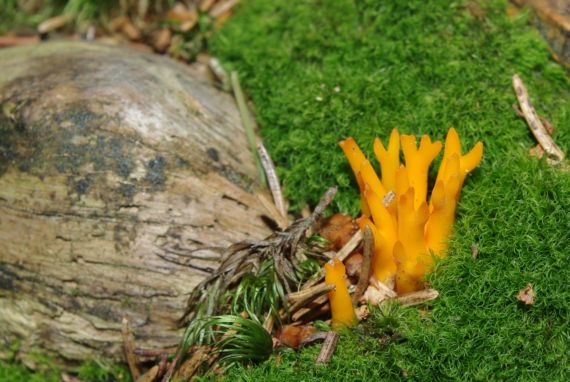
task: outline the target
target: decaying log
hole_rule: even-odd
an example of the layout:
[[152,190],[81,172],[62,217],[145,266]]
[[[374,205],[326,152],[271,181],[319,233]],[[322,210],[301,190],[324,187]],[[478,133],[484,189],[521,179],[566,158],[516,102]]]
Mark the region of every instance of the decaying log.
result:
[[570,69],[570,3],[566,0],[510,0],[515,4],[520,6],[526,4],[536,13],[535,22],[537,28],[548,43],[554,57],[558,61]]
[[168,348],[178,344],[180,332],[176,326],[191,291],[218,263],[219,253],[213,248],[249,238],[261,239],[270,233],[259,218],[263,211],[252,192],[257,173],[233,98],[214,89],[190,68],[168,59],[122,48],[86,43],[60,42],[0,50],[0,349],[18,340],[23,361],[30,352],[40,350],[74,361],[96,357],[122,359],[121,320],[127,316],[138,346],[145,348]]

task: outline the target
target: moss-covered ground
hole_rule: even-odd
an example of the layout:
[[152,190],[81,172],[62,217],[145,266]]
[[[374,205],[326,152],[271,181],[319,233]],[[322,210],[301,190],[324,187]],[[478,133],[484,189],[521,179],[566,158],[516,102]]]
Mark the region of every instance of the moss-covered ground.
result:
[[[483,163],[465,183],[449,258],[439,264],[429,281],[441,294],[435,302],[420,308],[387,308],[350,333],[344,334],[330,366],[314,366],[318,346],[298,352],[284,351],[259,366],[232,368],[226,380],[267,381],[390,381],[402,379],[424,381],[461,380],[570,381],[570,176],[528,156],[533,140],[524,122],[513,113],[510,105],[516,102],[511,86],[511,74],[518,73],[526,83],[538,111],[558,127],[554,137],[563,150],[570,154],[570,91],[567,73],[551,59],[547,47],[531,25],[528,11],[508,16],[505,1],[470,2],[442,0],[327,1],[251,0],[240,6],[237,13],[210,42],[210,50],[241,75],[242,85],[253,100],[262,135],[277,165],[293,207],[315,202],[326,188],[336,183],[341,188],[334,205],[335,210],[357,214],[357,188],[337,142],[352,134],[370,156],[373,136],[385,138],[394,126],[404,133],[424,134],[443,140],[448,127],[456,127],[467,149],[480,139],[486,144]],[[47,377],[26,372],[22,367],[0,364],[0,381],[51,381],[60,378],[56,372]],[[528,283],[532,283],[537,296],[533,307],[523,307],[514,296]],[[94,367],[82,375],[91,381],[101,368]],[[474,242],[480,250],[477,259],[471,257],[470,247]]]
[[[517,102],[511,87],[511,76],[517,72],[526,83],[537,110],[558,128],[554,137],[563,150],[570,153],[570,94],[567,72],[551,59],[545,43],[531,25],[528,11],[509,15],[506,2],[496,1],[466,4],[452,1],[323,1],[253,0],[242,6],[236,16],[212,39],[210,48],[230,69],[239,71],[244,88],[252,98],[263,138],[277,164],[294,209],[306,202],[314,203],[326,188],[337,183],[340,187],[335,209],[356,214],[358,206],[357,187],[337,142],[351,134],[371,157],[373,136],[386,138],[393,126],[406,133],[425,134],[442,140],[449,126],[457,128],[467,150],[479,139],[486,145],[483,162],[465,184],[449,258],[439,264],[430,280],[441,296],[427,307],[398,310],[386,315],[398,318],[386,327],[386,319],[377,319],[343,337],[329,367],[315,366],[316,347],[297,352],[287,351],[256,367],[233,369],[226,380],[271,381],[460,380],[563,381],[570,379],[570,175],[528,156],[528,150],[535,144],[524,121],[516,116],[510,105]],[[534,305],[526,308],[516,301],[516,293],[531,282],[537,295]],[[479,256],[473,260],[469,246],[474,243],[479,247]],[[384,334],[397,333],[389,342]],[[375,336],[363,336],[367,330]]]

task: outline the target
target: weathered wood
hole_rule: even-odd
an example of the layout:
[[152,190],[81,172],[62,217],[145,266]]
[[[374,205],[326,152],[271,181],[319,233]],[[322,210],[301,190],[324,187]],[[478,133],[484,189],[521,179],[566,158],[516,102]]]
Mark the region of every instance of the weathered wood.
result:
[[533,10],[536,15],[535,22],[537,28],[547,41],[555,59],[562,63],[567,67],[570,67],[570,2],[567,0],[510,0],[514,3],[519,6],[526,4]]
[[189,68],[169,59],[120,48],[94,44],[65,42],[0,50],[0,348],[6,348],[14,341],[20,341],[22,358],[39,349],[74,361],[101,356],[122,359],[121,318],[127,316],[138,346],[146,348],[166,348],[177,344],[180,333],[175,324],[183,312],[189,292],[217,265],[219,253],[208,247],[223,246],[249,237],[258,239],[270,234],[259,218],[263,210],[251,192],[256,170],[233,98],[214,89]]

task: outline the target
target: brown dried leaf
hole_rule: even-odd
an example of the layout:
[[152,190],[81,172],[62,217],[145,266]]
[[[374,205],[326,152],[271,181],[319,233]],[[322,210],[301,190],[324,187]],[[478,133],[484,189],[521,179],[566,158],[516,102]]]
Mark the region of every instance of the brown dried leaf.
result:
[[364,257],[361,253],[357,252],[352,254],[347,258],[345,262],[346,274],[350,277],[356,277],[356,278],[360,277],[360,273],[363,263]]
[[167,19],[171,21],[179,22],[179,29],[183,32],[189,31],[197,24],[198,20],[198,14],[196,8],[189,9],[181,3],[177,3],[167,14]]
[[224,14],[226,14],[232,10],[235,5],[239,3],[239,0],[221,0],[221,1],[217,3],[213,6],[209,12],[209,15],[215,18],[218,18]]
[[125,23],[122,26],[121,30],[124,35],[132,41],[137,41],[141,39],[142,38],[142,34],[140,30],[129,20],[127,19]]
[[278,334],[277,337],[281,345],[297,349],[303,341],[311,335],[316,332],[316,328],[311,325],[303,325],[299,326],[293,325],[284,325]]
[[71,21],[71,16],[66,14],[62,14],[51,18],[46,20],[39,24],[37,29],[38,33],[42,34],[50,32],[57,29],[61,28]]
[[517,295],[517,299],[526,305],[533,305],[535,297],[535,293],[533,289],[533,285],[529,282],[526,287],[519,291]]
[[163,29],[158,29],[152,32],[151,39],[152,45],[155,50],[160,53],[165,53],[169,46],[171,42],[172,36],[170,29],[166,28],[161,28]]
[[336,214],[325,220],[319,232],[322,237],[331,242],[332,249],[337,251],[343,247],[352,237],[358,228],[358,227],[350,215]]
[[209,11],[216,1],[217,0],[201,0],[199,4],[199,8],[201,12],[205,12]]

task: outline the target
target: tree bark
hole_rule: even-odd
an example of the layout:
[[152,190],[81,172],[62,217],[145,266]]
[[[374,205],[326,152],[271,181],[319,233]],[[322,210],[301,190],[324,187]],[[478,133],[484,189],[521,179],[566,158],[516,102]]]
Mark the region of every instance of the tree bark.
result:
[[127,316],[139,346],[153,348],[176,346],[181,333],[175,324],[184,309],[188,293],[216,266],[220,254],[209,247],[222,247],[239,240],[265,237],[269,232],[259,217],[265,213],[252,193],[256,171],[233,98],[214,89],[191,68],[162,57],[97,44],[60,42],[0,50],[0,348],[7,349],[15,341],[20,341],[20,353],[25,361],[33,351],[46,351],[72,361],[100,357],[122,359],[121,320]]

